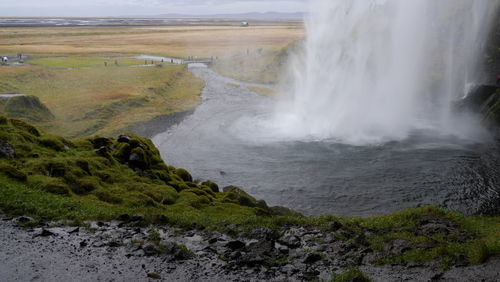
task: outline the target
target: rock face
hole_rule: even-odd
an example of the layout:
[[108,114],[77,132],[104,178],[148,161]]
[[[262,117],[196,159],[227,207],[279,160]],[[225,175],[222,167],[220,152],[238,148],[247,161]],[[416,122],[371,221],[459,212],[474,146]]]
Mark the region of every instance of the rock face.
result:
[[11,144],[8,144],[10,143],[0,141],[0,158],[4,158],[11,159],[15,157],[15,151]]

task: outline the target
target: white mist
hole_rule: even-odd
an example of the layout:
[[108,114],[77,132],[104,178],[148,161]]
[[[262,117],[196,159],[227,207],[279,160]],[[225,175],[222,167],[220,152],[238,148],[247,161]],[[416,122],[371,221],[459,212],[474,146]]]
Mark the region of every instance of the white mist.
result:
[[310,13],[306,24],[307,34],[304,53],[295,57],[293,65],[293,84],[290,90],[292,94],[279,105],[276,115],[264,126],[278,138],[297,140],[319,140],[332,139],[338,142],[359,145],[373,144],[404,139],[416,131],[428,130],[455,135],[465,135],[468,128],[476,126],[474,122],[459,120],[452,112],[452,102],[464,96],[468,84],[478,82],[477,62],[492,18],[499,4],[498,0],[333,0],[311,0]]

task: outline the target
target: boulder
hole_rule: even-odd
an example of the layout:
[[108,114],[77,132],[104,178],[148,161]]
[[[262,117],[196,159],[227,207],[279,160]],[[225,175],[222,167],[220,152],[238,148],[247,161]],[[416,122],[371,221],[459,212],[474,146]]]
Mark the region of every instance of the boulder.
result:
[[2,158],[11,159],[15,157],[15,151],[12,145],[6,142],[4,142],[0,141],[0,158]]

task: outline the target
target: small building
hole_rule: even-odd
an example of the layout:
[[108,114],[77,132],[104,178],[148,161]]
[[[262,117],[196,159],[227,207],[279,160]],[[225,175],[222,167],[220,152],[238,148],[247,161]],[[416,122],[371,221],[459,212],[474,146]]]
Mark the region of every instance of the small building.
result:
[[240,26],[243,27],[248,27],[249,25],[249,23],[245,21],[243,22],[241,22]]

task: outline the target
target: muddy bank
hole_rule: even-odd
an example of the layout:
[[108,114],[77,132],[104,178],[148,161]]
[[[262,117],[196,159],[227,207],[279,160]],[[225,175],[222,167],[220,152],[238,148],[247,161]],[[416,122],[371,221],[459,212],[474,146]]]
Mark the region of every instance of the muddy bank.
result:
[[[437,262],[415,263],[402,266],[381,266],[369,262],[379,254],[356,243],[359,238],[350,242],[337,239],[334,233],[348,232],[340,225],[332,224],[330,232],[310,227],[290,227],[277,232],[258,227],[249,234],[229,234],[218,232],[186,231],[166,226],[145,226],[140,223],[140,218],[126,218],[110,222],[91,222],[88,227],[50,226],[46,224],[36,227],[20,227],[19,222],[29,223],[29,218],[1,218],[0,225],[0,278],[10,281],[121,281],[125,280],[140,281],[154,280],[171,281],[282,281],[329,280],[334,272],[339,273],[350,267],[358,267],[375,281],[498,281],[500,259],[494,258],[481,265],[458,264],[447,271],[442,270]],[[388,252],[400,252],[406,247],[400,240],[388,246]]]

